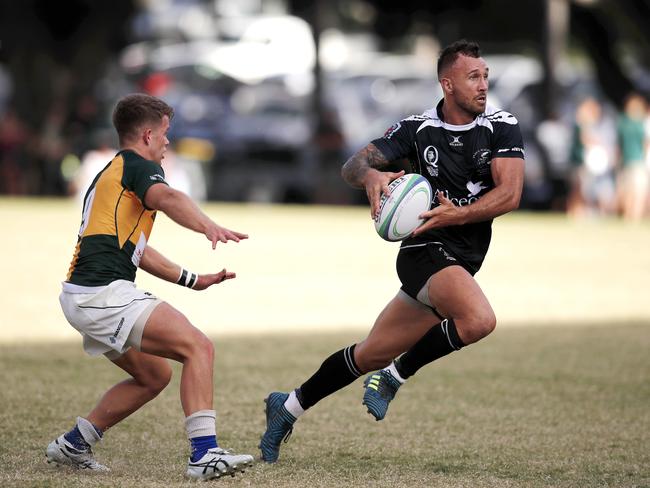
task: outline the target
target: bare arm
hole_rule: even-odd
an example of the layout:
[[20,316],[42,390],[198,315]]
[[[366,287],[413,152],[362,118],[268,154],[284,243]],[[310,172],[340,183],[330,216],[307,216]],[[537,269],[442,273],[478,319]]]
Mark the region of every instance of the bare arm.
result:
[[455,225],[460,225],[488,220],[518,208],[523,187],[524,173],[524,160],[520,158],[495,158],[491,164],[491,171],[495,187],[481,198],[470,205],[459,207],[455,206],[452,202],[441,193],[437,195],[440,202],[439,206],[422,214],[421,217],[427,219],[423,224],[414,231],[413,235],[418,235],[430,229]]
[[342,169],[342,177],[350,186],[361,189],[365,188],[365,181],[367,173],[372,170],[379,170],[388,166],[389,162],[381,152],[377,148],[374,144],[370,143],[360,150],[347,160]]
[[227,229],[216,224],[204,213],[199,208],[187,195],[164,184],[155,184],[148,189],[144,198],[146,206],[163,212],[179,225],[203,234],[211,241],[214,250],[218,241],[225,243],[229,240],[237,242],[248,237],[248,235]]
[[389,194],[388,186],[390,182],[404,174],[404,170],[396,173],[381,171],[382,168],[386,168],[389,162],[374,144],[370,143],[368,145],[353,155],[342,167],[342,177],[349,185],[356,188],[365,189],[371,206],[371,217],[374,218],[378,212],[380,198],[382,192]]
[[[182,268],[171,261],[152,247],[147,245],[140,261],[139,267],[152,275],[169,282],[175,283],[178,281]],[[214,274],[199,274],[193,289],[198,290],[203,290],[214,284],[218,284],[225,280],[235,278],[236,274],[232,272],[227,272],[225,268],[219,272]]]

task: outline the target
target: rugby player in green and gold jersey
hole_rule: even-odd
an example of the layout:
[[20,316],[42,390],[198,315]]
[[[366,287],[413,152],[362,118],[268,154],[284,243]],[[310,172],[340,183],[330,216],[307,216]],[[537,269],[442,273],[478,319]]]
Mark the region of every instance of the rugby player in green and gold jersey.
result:
[[84,350],[92,356],[103,355],[131,376],[109,389],[86,417],[78,417],[75,427],[49,444],[46,454],[48,462],[70,465],[77,468],[104,471],[109,469],[95,460],[92,449],[105,432],[158,395],[170,381],[172,371],[167,359],[182,362],[180,394],[191,451],[186,473],[190,478],[207,479],[231,474],[253,463],[253,456],[233,454],[217,445],[215,415],[213,408],[213,365],[214,351],[212,342],[181,313],[172,306],[135,286],[136,270],[140,268],[159,278],[198,290],[202,290],[236,276],[224,269],[216,273],[200,274],[193,273],[172,262],[147,244],[158,209],[182,226],[205,235],[215,249],[218,242],[239,241],[249,236],[222,227],[211,220],[187,195],[168,186],[161,163],[169,143],[167,136],[174,110],[160,99],[145,94],[133,94],[120,99],[113,114],[113,123],[120,140],[120,151],[94,179],[84,198],[82,220],[75,252],[59,299],[67,321],[82,335]]

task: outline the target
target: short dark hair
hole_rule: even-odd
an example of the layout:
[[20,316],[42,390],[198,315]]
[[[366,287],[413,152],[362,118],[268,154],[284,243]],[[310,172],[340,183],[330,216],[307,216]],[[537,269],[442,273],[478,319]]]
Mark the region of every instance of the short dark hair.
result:
[[171,121],[174,114],[173,108],[163,101],[153,96],[140,93],[128,95],[119,100],[113,113],[113,124],[118,134],[120,143],[124,142],[137,135],[137,130],[143,125],[147,123],[159,123],[166,114]]
[[437,66],[437,70],[438,78],[440,79],[444,71],[454,64],[460,54],[461,55],[476,58],[482,57],[481,56],[480,46],[475,42],[463,39],[456,41],[443,49],[438,59]]

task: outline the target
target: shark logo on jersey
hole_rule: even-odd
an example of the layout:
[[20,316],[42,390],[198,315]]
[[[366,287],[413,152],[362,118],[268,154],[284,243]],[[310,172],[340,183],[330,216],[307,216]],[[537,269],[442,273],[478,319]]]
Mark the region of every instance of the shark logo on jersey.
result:
[[438,151],[436,147],[432,145],[426,147],[423,153],[423,158],[426,164],[426,168],[428,172],[431,176],[438,177],[438,166],[437,164],[439,155]]
[[466,187],[469,191],[468,197],[471,197],[476,195],[482,191],[482,190],[487,188],[488,187],[482,185],[483,181],[479,181],[475,183],[471,181],[467,181]]
[[476,173],[479,175],[483,175],[489,173],[489,164],[490,166],[492,152],[488,149],[482,148],[473,153],[473,161],[476,168]]
[[452,136],[451,135],[452,139],[449,143],[450,146],[455,147],[463,147],[463,142],[460,140],[461,136]]

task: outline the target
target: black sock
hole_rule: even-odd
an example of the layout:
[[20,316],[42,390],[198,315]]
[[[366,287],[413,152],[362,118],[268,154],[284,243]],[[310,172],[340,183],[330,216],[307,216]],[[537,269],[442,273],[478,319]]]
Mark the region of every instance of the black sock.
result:
[[316,373],[304,383],[301,387],[296,390],[296,396],[303,409],[307,409],[314,405],[320,400],[351,383],[362,374],[354,361],[354,351],[355,345],[351,345],[333,354],[324,361]]
[[402,378],[405,379],[413,375],[418,370],[425,365],[450,353],[463,347],[463,343],[458,335],[453,319],[445,319],[441,323],[434,326],[415,344],[411,348],[395,361],[395,367]]

